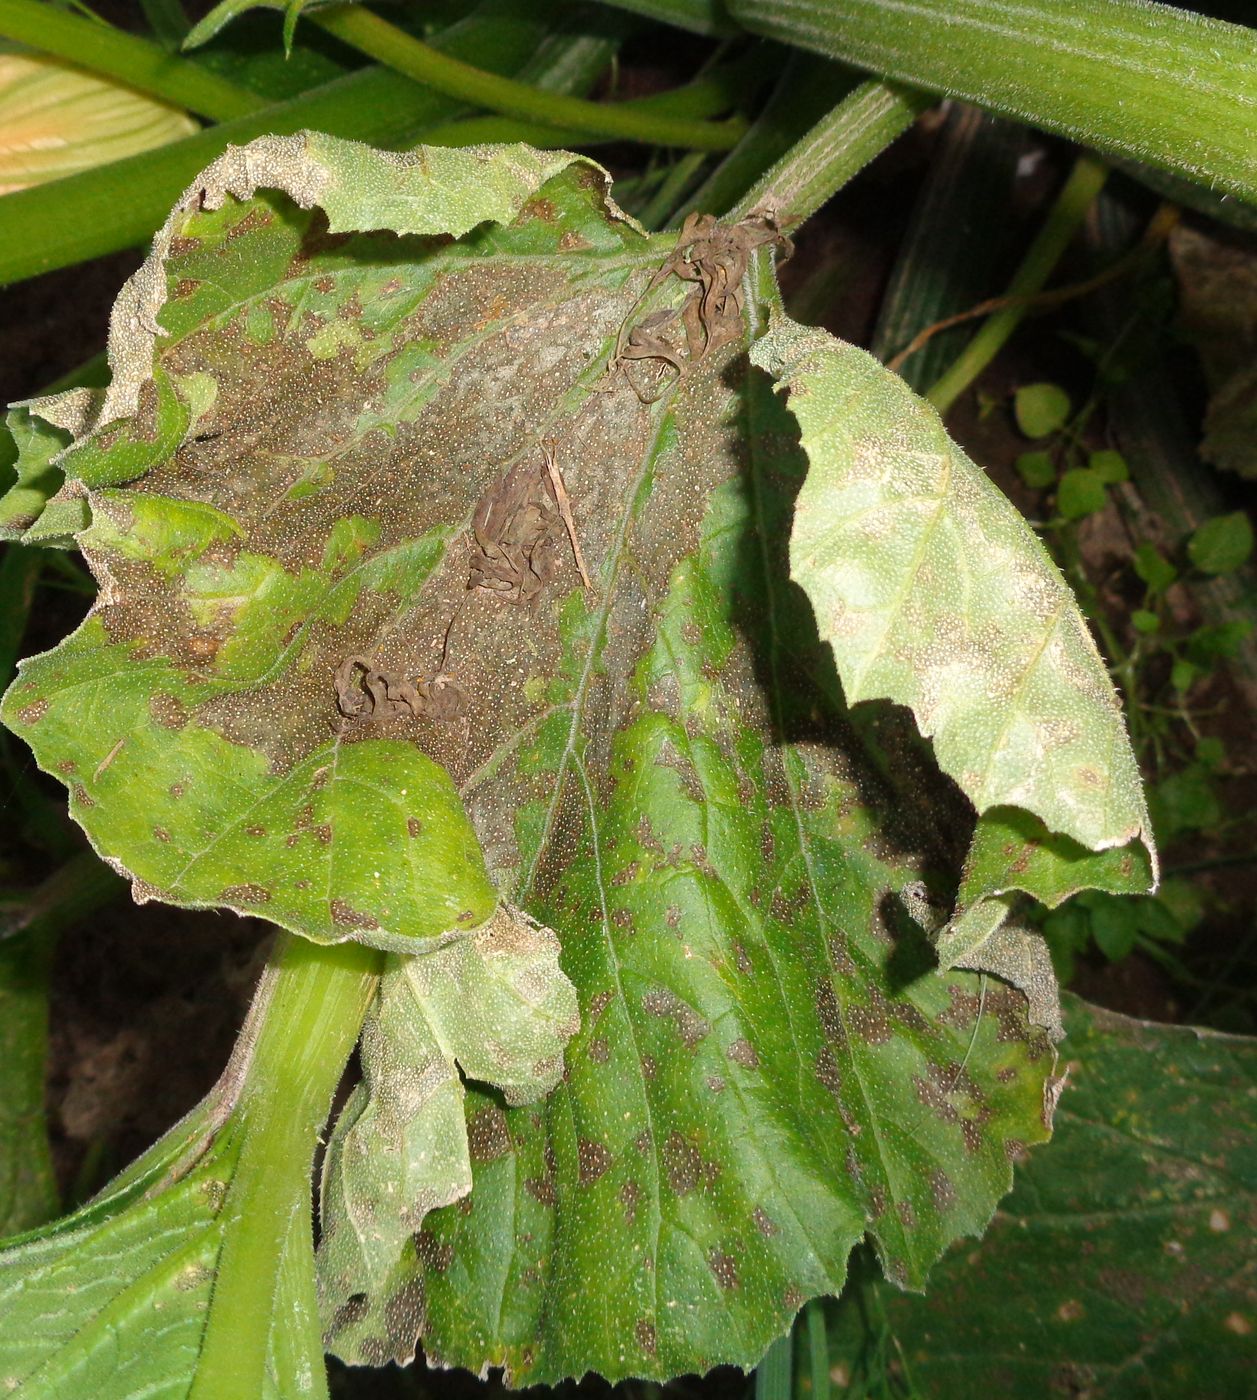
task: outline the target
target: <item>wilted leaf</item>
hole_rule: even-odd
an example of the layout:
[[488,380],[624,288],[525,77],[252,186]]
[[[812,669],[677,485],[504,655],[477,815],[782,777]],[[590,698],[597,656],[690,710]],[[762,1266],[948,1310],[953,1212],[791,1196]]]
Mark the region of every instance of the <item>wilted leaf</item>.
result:
[[465,1197],[473,1188],[461,1074],[502,1091],[508,1104],[529,1103],[551,1091],[563,1070],[563,1048],[579,1026],[575,990],[559,969],[555,934],[514,911],[504,910],[474,935],[430,954],[391,959],[364,1030],[361,1050],[364,1078],[339,1117],[325,1161],[318,1268],[320,1305],[328,1344],[344,1358],[376,1366],[391,1358],[375,1339],[407,1331],[411,1345],[398,1360],[409,1360],[422,1315],[419,1299],[412,1299],[410,1317],[397,1318],[410,1294],[396,1276],[404,1256],[424,1246],[420,1229],[427,1212]]
[[1101,1400],[1147,1400],[1155,1396],[1230,1397],[1251,1391],[1252,1338],[1257,1319],[1251,1239],[1257,1220],[1257,1162],[1250,1147],[1257,1113],[1257,1041],[1130,1020],[1067,998],[1069,1082],[1058,1109],[1052,1150],[1031,1156],[981,1244],[955,1250],[937,1267],[926,1299],[905,1299],[870,1277],[838,1305],[830,1355],[854,1392],[872,1369],[889,1366],[932,1400],[968,1400],[981,1393],[1019,1398],[1071,1393]]
[[[689,255],[622,220],[590,166],[515,149],[386,157],[313,136],[231,152],[159,236],[155,256],[119,300],[114,380],[97,425],[64,457],[67,499],[86,492],[93,523],[81,540],[104,585],[101,606],[74,638],[26,667],[4,713],[73,789],[75,816],[162,897],[228,902],[323,937],[398,937],[443,899],[479,924],[496,898],[467,856],[456,801],[464,803],[499,889],[558,935],[583,1018],[562,1085],[536,1108],[468,1094],[472,1205],[429,1213],[365,1330],[335,1329],[357,1355],[407,1355],[421,1321],[429,1356],[452,1365],[504,1364],[521,1383],[582,1373],[671,1375],[725,1361],[751,1365],[809,1295],[839,1289],[851,1245],[870,1232],[891,1278],[916,1288],[947,1241],[981,1229],[1011,1178],[1010,1156],[1047,1135],[1054,1055],[1015,990],[962,973],[939,974],[913,911],[948,893],[971,814],[940,785],[916,738],[886,711],[851,718],[806,597],[788,581],[786,543],[793,499],[809,470],[805,393],[784,402],[741,353],[741,276],[695,301],[698,247],[725,271],[774,236],[766,222],[694,233]],[[1026,584],[1019,535],[982,577],[990,594]],[[1009,753],[982,806],[1021,801]],[[271,898],[224,898],[229,867]],[[313,785],[330,762],[345,793]],[[249,196],[258,178],[290,192]],[[347,234],[376,223],[408,234]],[[1054,714],[1046,678],[1033,698]]]

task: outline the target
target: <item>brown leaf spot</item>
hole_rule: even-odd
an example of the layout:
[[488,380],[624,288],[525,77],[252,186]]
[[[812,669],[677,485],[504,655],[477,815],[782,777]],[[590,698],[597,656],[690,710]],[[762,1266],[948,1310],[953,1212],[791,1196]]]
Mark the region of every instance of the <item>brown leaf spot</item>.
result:
[[329,906],[332,922],[338,926],[372,930],[379,928],[378,922],[371,916],[355,910],[339,897],[331,901]]
[[369,1301],[366,1293],[356,1293],[350,1297],[336,1309],[325,1335],[325,1340],[330,1340],[349,1327],[360,1321],[369,1312]]
[[589,1014],[591,1019],[597,1019],[614,998],[614,993],[608,989],[596,994],[591,998],[589,1006]]
[[657,1063],[654,1056],[644,1053],[641,1057],[641,1061],[643,1077],[648,1081],[654,1081],[657,1074]]
[[186,708],[177,697],[167,694],[155,694],[149,698],[148,706],[149,712],[156,724],[167,730],[176,731],[184,727],[188,722],[188,713]]
[[674,1129],[664,1142],[662,1154],[664,1168],[671,1188],[676,1195],[683,1196],[692,1193],[698,1186],[703,1174],[703,1160],[698,1147]]
[[589,1139],[579,1139],[578,1147],[579,1185],[586,1186],[599,1179],[611,1166],[613,1159],[611,1152],[603,1143]]
[[756,1207],[752,1213],[752,1218],[760,1234],[767,1238],[780,1234],[780,1228],[761,1207]]
[[592,1061],[599,1064],[606,1063],[609,1057],[609,1043],[606,1036],[597,1036],[590,1040],[587,1050],[588,1058]]
[[311,831],[313,835],[320,843],[326,845],[331,843],[333,834],[331,824],[324,823],[312,827]]
[[266,837],[266,827],[257,824],[244,827],[245,834],[254,837]]
[[657,1351],[657,1334],[655,1325],[647,1319],[640,1319],[635,1323],[634,1332],[635,1338],[640,1348],[649,1355],[655,1355]]
[[19,721],[27,725],[35,725],[42,719],[49,709],[49,701],[45,698],[40,698],[21,708],[16,714]]
[[72,774],[77,768],[77,763],[71,759],[67,759],[58,763],[56,766],[57,771],[64,775]]
[[910,1200],[903,1200],[897,1204],[897,1212],[901,1221],[905,1228],[912,1229],[917,1226],[917,1219],[913,1205]]
[[171,839],[169,831],[160,826],[153,827],[153,835],[156,840],[162,843],[169,843]]
[[710,1024],[699,1013],[666,988],[656,988],[646,993],[642,1000],[642,1007],[647,1013],[658,1017],[671,1019],[686,1049],[693,1051],[710,1031]]
[[746,1038],[738,1038],[731,1043],[726,1051],[727,1057],[735,1063],[749,1070],[757,1070],[760,1066],[760,1060],[757,1052],[752,1044]]
[[452,1245],[442,1240],[428,1229],[422,1229],[413,1235],[416,1251],[419,1258],[427,1268],[436,1273],[444,1273],[452,1262],[454,1250]]
[[621,1188],[619,1195],[624,1208],[625,1224],[630,1227],[635,1223],[637,1212],[637,1206],[642,1194],[639,1184],[631,1179],[624,1182]]
[[512,1144],[506,1117],[502,1110],[494,1105],[478,1111],[468,1122],[468,1144],[471,1161],[478,1163],[486,1163],[499,1159],[511,1150]]
[[955,1189],[948,1175],[942,1169],[936,1169],[930,1175],[930,1187],[932,1198],[936,1207],[940,1212],[945,1211],[953,1207],[957,1199]]
[[169,787],[169,795],[176,800],[182,797],[187,790],[185,782],[176,782]]
[[709,1091],[714,1094],[718,1094],[723,1093],[726,1087],[726,1080],[717,1076],[707,1076],[706,1080],[706,1084]]
[[169,297],[172,301],[183,299],[193,294],[202,284],[201,279],[191,278],[181,278],[170,291]]
[[220,900],[229,905],[241,904],[250,905],[258,905],[268,903],[272,898],[272,893],[255,882],[227,887],[220,892]]
[[418,838],[421,834],[423,830],[423,823],[417,818],[412,816],[407,819],[407,829],[408,833],[411,838]]
[[735,1259],[730,1255],[713,1248],[707,1255],[708,1265],[719,1286],[726,1291],[738,1288],[739,1282]]
[[892,1030],[886,1015],[880,1011],[864,1007],[854,1006],[848,1008],[846,1019],[852,1033],[871,1044],[883,1044],[892,1040]]
[[383,1311],[385,1328],[391,1345],[391,1359],[401,1365],[407,1364],[414,1356],[417,1340],[423,1328],[425,1313],[425,1290],[422,1278],[409,1278],[385,1302]]
[[531,1195],[540,1203],[548,1207],[554,1207],[557,1202],[557,1193],[552,1178],[546,1176],[526,1178],[524,1183],[525,1189]]

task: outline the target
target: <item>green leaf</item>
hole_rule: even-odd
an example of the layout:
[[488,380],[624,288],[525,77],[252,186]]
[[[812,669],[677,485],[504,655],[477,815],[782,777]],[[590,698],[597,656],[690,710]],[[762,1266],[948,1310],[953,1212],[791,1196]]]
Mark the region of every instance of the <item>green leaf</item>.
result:
[[1105,449],[1090,453],[1087,466],[1107,485],[1117,484],[1128,481],[1130,477],[1129,468],[1123,455],[1115,450]]
[[1056,1139],[1050,1152],[1033,1154],[981,1244],[953,1250],[937,1269],[926,1299],[908,1298],[867,1278],[831,1312],[831,1358],[854,1392],[892,1357],[921,1393],[935,1400],[968,1400],[979,1394],[1034,1398],[1063,1391],[1126,1400],[1158,1395],[1228,1396],[1248,1393],[1253,1329],[1250,1226],[1257,1175],[1251,1145],[1257,1099],[1257,1041],[1130,1019],[1066,998],[1070,1081],[1058,1107]]
[[[325,1158],[318,1268],[320,1306],[327,1346],[347,1361],[378,1366],[390,1358],[380,1341],[398,1328],[389,1318],[405,1303],[413,1253],[426,1247],[421,1227],[429,1211],[469,1195],[473,1185],[461,1074],[503,1091],[507,1104],[525,1104],[547,1095],[562,1074],[564,1045],[580,1027],[575,990],[558,967],[558,942],[553,933],[520,914],[503,911],[470,938],[423,956],[390,959],[364,1030],[361,1054],[365,1078],[340,1115]],[[411,1350],[420,1319],[408,1318]]]
[[1154,634],[1161,628],[1161,620],[1157,613],[1142,609],[1134,609],[1131,614],[1131,622],[1136,631],[1146,635]]
[[316,8],[321,0],[222,0],[189,31],[183,43],[184,49],[193,49],[209,41],[226,25],[241,14],[260,7],[284,12],[284,47],[291,52],[297,19],[305,8]]
[[62,474],[52,461],[71,440],[71,434],[45,422],[28,407],[20,406],[9,411],[5,424],[9,462],[4,473],[5,488],[0,497],[0,540],[17,541],[40,519],[49,498],[59,490],[62,483]]
[[1188,638],[1186,652],[1190,661],[1205,669],[1212,667],[1217,661],[1236,657],[1253,630],[1253,622],[1247,618],[1236,618],[1226,622],[1198,628]]
[[1104,508],[1107,502],[1107,492],[1103,479],[1095,472],[1089,469],[1071,469],[1062,475],[1057,494],[1057,509],[1065,520],[1077,520]]
[[1164,833],[1163,839],[1168,842],[1184,832],[1215,828],[1223,821],[1223,812],[1209,769],[1203,764],[1193,763],[1157,783],[1150,794],[1158,832]]
[[1056,469],[1050,453],[1043,451],[1034,451],[1019,455],[1014,464],[1017,471],[1026,485],[1034,489],[1046,489],[1056,482]]
[[1140,929],[1139,901],[1090,892],[1079,896],[1079,901],[1088,912],[1092,937],[1103,955],[1110,961],[1119,961],[1133,952]]
[[1190,560],[1197,569],[1209,574],[1223,574],[1232,572],[1242,566],[1252,555],[1254,542],[1253,529],[1247,514],[1241,510],[1226,515],[1214,517],[1203,522],[1193,533],[1188,542],[1187,551]]
[[1132,557],[1132,563],[1135,573],[1147,586],[1151,593],[1161,593],[1173,583],[1178,576],[1178,572],[1151,543],[1144,541],[1137,545]]
[[[465,809],[502,895],[557,934],[583,1019],[560,1085],[542,1105],[511,1106],[490,1090],[467,1091],[472,1207],[431,1210],[415,1244],[387,1219],[381,1241],[402,1249],[364,1333],[335,1305],[330,1320],[358,1355],[409,1356],[421,1325],[426,1355],[442,1364],[506,1366],[520,1384],[585,1373],[665,1375],[757,1360],[809,1295],[839,1290],[854,1242],[871,1234],[890,1277],[916,1288],[947,1241],[981,1229],[1011,1179],[1009,1152],[1048,1135],[1055,1057],[1016,989],[936,967],[913,910],[955,880],[955,837],[973,818],[938,781],[912,728],[885,711],[850,716],[807,598],[788,581],[788,524],[810,463],[792,410],[742,354],[737,299],[709,351],[692,350],[679,312],[696,287],[671,238],[651,239],[617,214],[599,171],[577,160],[504,148],[385,157],[313,136],[235,152],[159,236],[155,255],[123,294],[114,324],[162,329],[122,334],[101,422],[65,455],[66,489],[92,509],[83,548],[106,588],[86,627],[24,670],[3,711],[72,791],[75,816],[154,893],[249,908],[319,937],[397,938],[479,923],[498,904],[460,813]],[[374,1139],[387,1094],[357,1097],[338,1143]],[[1014,596],[1025,562],[995,552],[983,588]],[[752,226],[713,234],[704,258],[732,257]],[[222,899],[227,872],[272,894],[269,900]],[[415,1177],[374,1160],[354,1189]],[[640,350],[659,338],[685,372]],[[374,219],[412,232],[353,233]],[[257,178],[299,195],[250,193]],[[338,1265],[328,1289],[353,1287]]]
[[1063,389],[1053,383],[1038,383],[1019,387],[1014,396],[1014,412],[1018,427],[1027,437],[1044,438],[1060,430],[1068,420],[1071,409],[1069,396]]

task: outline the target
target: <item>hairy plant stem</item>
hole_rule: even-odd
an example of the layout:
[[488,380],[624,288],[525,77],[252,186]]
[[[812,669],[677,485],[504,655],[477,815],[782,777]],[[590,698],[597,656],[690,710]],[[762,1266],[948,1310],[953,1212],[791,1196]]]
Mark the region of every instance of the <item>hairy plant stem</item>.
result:
[[1109,173],[1108,165],[1092,154],[1080,154],[1044,223],[1013,277],[1005,295],[1010,304],[988,319],[952,364],[924,395],[943,415],[990,363],[1031,308],[1028,301],[1041,291],[1102,188]]
[[989,111],[1039,126],[1114,156],[1132,157],[1251,202],[1257,201],[1257,143],[1253,137],[1257,98],[1257,54],[1251,29],[1146,0],[854,0],[727,0],[727,13],[747,30],[849,62],[890,79],[967,100]]
[[544,91],[491,73],[443,53],[359,5],[320,10],[310,16],[311,21],[355,49],[446,96],[522,120],[581,133],[582,141],[588,134],[700,150],[728,150],[745,132],[746,122],[737,116],[718,122],[673,117],[620,104],[606,104]]
[[839,103],[759,179],[726,216],[733,221],[758,210],[772,209],[783,231],[792,232],[895,140],[933,100],[929,95],[881,82],[864,82]]
[[[200,1360],[189,1400],[253,1400],[265,1392],[272,1311],[282,1269],[312,1274],[311,1167],[316,1143],[330,1108],[332,1097],[375,989],[384,955],[354,942],[322,947],[293,934],[282,934],[275,946],[242,1036],[243,1050],[232,1060],[243,1072],[239,1095],[225,1130],[239,1140],[239,1154],[222,1211],[223,1246],[211,1298]],[[304,1318],[301,1325],[317,1328],[317,1318]]]
[[43,0],[0,0],[0,37],[27,45],[38,52],[63,59],[89,72],[119,81],[137,90],[218,122],[239,118],[261,110],[266,104],[265,99],[189,60],[172,55],[150,41],[57,8]]

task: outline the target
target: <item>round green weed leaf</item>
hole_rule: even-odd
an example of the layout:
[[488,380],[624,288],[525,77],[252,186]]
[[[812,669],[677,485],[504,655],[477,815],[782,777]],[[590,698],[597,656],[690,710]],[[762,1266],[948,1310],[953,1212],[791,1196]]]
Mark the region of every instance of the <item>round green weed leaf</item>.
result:
[[1014,395],[1014,412],[1018,428],[1028,437],[1037,439],[1049,436],[1063,427],[1069,417],[1071,406],[1069,397],[1063,389],[1053,383],[1037,383],[1020,387]]

